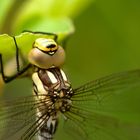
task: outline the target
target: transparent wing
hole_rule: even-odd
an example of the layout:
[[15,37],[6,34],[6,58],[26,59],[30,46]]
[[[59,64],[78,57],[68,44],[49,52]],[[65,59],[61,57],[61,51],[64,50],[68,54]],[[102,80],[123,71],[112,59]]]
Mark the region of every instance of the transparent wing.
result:
[[98,79],[94,81],[88,83],[78,88],[74,89],[74,94],[72,98],[71,97],[72,102],[72,106],[69,112],[64,113],[67,119],[65,125],[67,133],[71,133],[71,136],[74,136],[75,140],[85,139],[94,140],[140,140],[140,111],[139,107],[140,105],[140,70],[133,70],[135,71],[130,71],[112,75]]
[[105,96],[102,94],[108,93],[106,92],[111,92],[111,93],[115,92],[119,90],[119,91],[124,88],[128,88],[134,86],[135,86],[140,83],[140,70],[132,70],[134,71],[130,71],[119,73],[118,73],[111,75],[95,80],[83,85],[78,88],[74,89],[74,93],[75,93],[73,97],[79,96],[81,94],[87,96],[87,93],[85,92],[91,92],[92,96],[93,94],[95,95],[100,93],[100,96]]
[[[136,71],[131,71],[113,75],[96,80],[88,83],[74,90],[74,94],[72,98],[72,106],[70,110],[63,114],[65,119],[63,130],[59,137],[55,136],[55,140],[61,140],[65,138],[68,140],[74,139],[75,140],[122,140],[140,140],[140,108],[139,110],[140,102],[140,70],[134,70]],[[29,140],[34,139],[34,137],[43,124],[39,121],[42,118],[36,119],[36,109],[38,105],[43,105],[38,101],[34,101],[34,96],[30,96],[13,101],[5,102],[0,104],[0,140],[18,140],[22,139],[25,140]]]
[[30,97],[21,98],[11,101],[7,101],[2,104],[1,102],[0,107],[0,140],[29,140],[35,138],[34,136],[35,136],[38,131],[42,126],[41,118],[45,118],[43,114],[40,118],[36,119],[36,110],[37,106],[41,106],[43,101],[35,101],[34,96],[28,96]]

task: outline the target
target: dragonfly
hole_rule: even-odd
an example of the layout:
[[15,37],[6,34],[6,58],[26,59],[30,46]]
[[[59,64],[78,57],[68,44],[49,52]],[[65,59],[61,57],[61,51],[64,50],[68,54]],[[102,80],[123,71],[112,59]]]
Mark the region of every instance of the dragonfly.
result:
[[[31,68],[31,77],[33,84],[33,94],[29,96],[18,98],[14,100],[9,100],[4,102],[0,104],[0,140],[59,140],[65,139],[65,135],[70,140],[74,139],[81,140],[88,140],[97,139],[101,140],[104,138],[110,140],[125,140],[123,139],[131,140],[133,139],[138,140],[140,137],[137,133],[133,134],[128,133],[132,128],[136,128],[133,130],[140,130],[140,127],[136,125],[131,127],[130,124],[127,125],[129,130],[123,133],[126,135],[117,135],[122,133],[124,127],[125,129],[125,124],[121,124],[116,118],[108,115],[100,111],[100,105],[102,107],[104,102],[111,97],[117,97],[117,95],[123,94],[131,89],[138,88],[140,87],[140,69],[134,70],[113,74],[91,81],[76,88],[73,88],[70,82],[65,73],[62,69],[62,66],[65,60],[65,50],[57,42],[57,35],[52,33],[44,33],[54,36],[54,39],[46,38],[38,38],[34,40],[32,49],[28,52],[28,58],[29,64],[21,69],[19,59],[19,48],[15,36],[13,39],[15,45],[16,51],[16,73],[11,76],[6,76],[4,72],[3,58],[1,53],[0,56],[0,62],[2,79],[6,83],[10,82],[25,74],[25,77],[27,71]],[[31,32],[36,34],[42,34],[42,32]],[[58,129],[62,129],[61,136]],[[60,128],[60,124],[62,124],[62,128]],[[102,138],[99,136],[102,135]]]

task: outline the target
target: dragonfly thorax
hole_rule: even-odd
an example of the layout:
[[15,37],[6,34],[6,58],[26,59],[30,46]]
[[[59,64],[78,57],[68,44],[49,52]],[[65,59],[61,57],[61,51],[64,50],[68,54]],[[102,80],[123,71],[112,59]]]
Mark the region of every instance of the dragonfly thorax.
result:
[[[66,76],[64,72],[60,69],[55,67],[56,68],[50,68],[46,70],[42,69],[38,69],[38,71],[33,74],[32,77],[34,85],[34,94],[37,95],[37,100],[44,100],[44,103],[46,99],[46,103],[51,105],[50,107],[53,111],[54,110],[63,112],[68,110],[69,109],[71,104],[71,100],[70,99],[73,94],[73,91],[69,82],[68,81]],[[53,104],[53,107],[51,108],[51,107]]]
[[38,39],[37,38],[33,44],[33,47],[29,53],[28,55],[28,59],[30,63],[38,67],[43,69],[47,69],[53,66],[59,67],[64,64],[65,58],[65,52],[63,48],[61,46],[57,45],[57,44],[53,39],[39,38]]

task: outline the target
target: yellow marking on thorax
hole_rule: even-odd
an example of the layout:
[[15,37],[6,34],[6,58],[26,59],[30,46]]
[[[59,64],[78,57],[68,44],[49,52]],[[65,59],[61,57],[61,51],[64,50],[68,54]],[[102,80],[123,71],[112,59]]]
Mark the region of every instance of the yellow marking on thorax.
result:
[[[37,72],[33,74],[32,77],[33,81],[37,87],[39,93],[37,94],[41,95],[44,95],[48,94],[46,90],[44,88],[43,84],[39,78]],[[43,97],[44,96],[42,96],[42,97]]]
[[47,71],[47,73],[50,79],[53,84],[57,83],[57,79],[55,77],[51,72]]
[[62,76],[65,81],[67,81],[67,78],[65,74],[62,69],[60,69]]

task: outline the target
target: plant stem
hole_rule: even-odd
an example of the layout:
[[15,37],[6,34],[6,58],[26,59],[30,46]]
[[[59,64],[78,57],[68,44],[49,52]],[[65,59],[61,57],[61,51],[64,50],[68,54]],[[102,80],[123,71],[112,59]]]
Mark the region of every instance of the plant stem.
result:
[[14,0],[12,4],[11,5],[11,6],[8,11],[4,21],[3,24],[2,28],[1,29],[1,33],[3,33],[12,34],[11,29],[13,22],[13,21],[16,17],[18,13],[18,12],[22,6],[24,2],[28,1],[26,0]]

